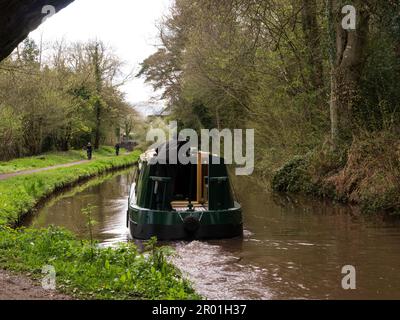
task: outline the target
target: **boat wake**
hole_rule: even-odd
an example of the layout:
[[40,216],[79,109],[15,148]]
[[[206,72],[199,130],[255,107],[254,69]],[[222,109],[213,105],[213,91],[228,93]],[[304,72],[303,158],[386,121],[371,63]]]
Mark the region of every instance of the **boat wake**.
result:
[[240,300],[251,299],[264,300],[271,299],[272,295],[262,284],[265,270],[249,265],[241,265],[240,258],[230,254],[223,250],[222,247],[204,242],[195,241],[188,243],[180,242],[175,245],[176,253],[173,257],[173,262],[193,284],[197,292],[209,300]]

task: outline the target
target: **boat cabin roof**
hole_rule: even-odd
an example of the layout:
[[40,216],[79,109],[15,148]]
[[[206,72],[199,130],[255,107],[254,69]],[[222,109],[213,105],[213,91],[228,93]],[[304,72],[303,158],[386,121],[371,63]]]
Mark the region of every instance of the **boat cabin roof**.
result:
[[[170,141],[160,145],[156,148],[149,149],[140,156],[140,161],[149,163],[152,159],[160,155],[160,157],[164,155],[166,156],[165,162],[169,164],[169,159],[170,149],[178,154],[179,149],[187,143],[187,141]],[[208,164],[210,157],[222,159],[220,163],[224,162],[222,158],[215,154],[208,152],[204,152],[195,148],[190,148],[190,155],[195,156],[201,156],[201,163]]]

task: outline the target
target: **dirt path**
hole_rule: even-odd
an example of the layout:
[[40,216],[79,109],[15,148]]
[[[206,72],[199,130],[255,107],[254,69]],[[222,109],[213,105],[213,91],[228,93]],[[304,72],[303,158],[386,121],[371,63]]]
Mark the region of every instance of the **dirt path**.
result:
[[0,300],[72,300],[72,298],[68,296],[59,293],[55,291],[51,291],[45,290],[40,286],[24,276],[10,273],[8,271],[0,270]]
[[44,171],[48,171],[53,169],[70,167],[73,166],[89,162],[88,160],[80,160],[82,161],[73,162],[65,164],[35,169],[31,170],[27,170],[10,173],[4,174],[0,174],[0,181],[8,179],[17,176],[23,175],[36,173]]

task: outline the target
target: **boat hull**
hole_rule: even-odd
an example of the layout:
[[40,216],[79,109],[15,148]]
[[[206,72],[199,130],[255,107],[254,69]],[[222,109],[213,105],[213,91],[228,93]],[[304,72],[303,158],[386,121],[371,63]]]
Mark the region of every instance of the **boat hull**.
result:
[[146,240],[156,236],[158,240],[190,240],[213,239],[230,238],[242,236],[243,232],[242,214],[240,206],[236,204],[235,208],[225,210],[194,212],[186,211],[182,212],[172,211],[158,211],[140,208],[135,206],[129,208],[128,213],[128,224],[130,233],[133,238]]

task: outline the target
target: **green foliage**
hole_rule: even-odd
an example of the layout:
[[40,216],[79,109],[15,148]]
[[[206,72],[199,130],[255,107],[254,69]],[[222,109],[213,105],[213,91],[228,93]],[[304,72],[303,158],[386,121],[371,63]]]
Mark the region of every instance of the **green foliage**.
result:
[[154,268],[159,271],[163,274],[169,272],[170,265],[168,264],[167,259],[168,256],[173,253],[169,247],[163,246],[158,246],[156,237],[152,237],[150,240],[146,241],[145,246],[145,250],[151,253],[150,259]]
[[89,232],[89,236],[91,248],[91,254],[92,260],[94,257],[94,243],[93,232],[93,228],[97,223],[97,221],[93,219],[92,213],[96,206],[90,205],[88,206],[82,210],[82,213],[85,217],[87,221],[87,225]]
[[400,127],[400,60],[397,52],[398,48],[398,43],[394,42],[386,32],[382,31],[375,34],[368,51],[368,56],[362,81],[362,95],[363,99],[361,104],[355,108],[354,118],[362,129],[372,132],[387,130]]
[[118,157],[102,157],[87,163],[67,168],[61,168],[39,173],[16,177],[0,181],[0,225],[5,224],[13,224],[19,221],[22,216],[33,209],[42,199],[51,195],[56,191],[72,184],[78,181],[84,180],[114,168],[120,168],[132,164],[138,160],[141,151],[136,151],[131,154]]
[[[50,44],[54,51],[47,53],[39,52],[33,40],[27,39],[16,52],[0,64],[0,152],[0,161],[19,157],[30,156],[52,151],[67,151],[71,148],[80,149],[89,142],[94,142],[98,140],[100,144],[109,144],[113,145],[122,137],[115,131],[125,125],[126,118],[130,118],[134,123],[140,121],[138,114],[126,100],[119,88],[122,83],[117,83],[121,74],[122,63],[105,44],[99,43],[101,61],[98,61],[101,81],[95,76],[92,50],[94,43],[79,43],[67,44],[63,42]],[[42,59],[38,59],[39,53]]]
[[21,272],[29,272],[33,277],[42,278],[41,272],[43,265],[53,265],[56,271],[57,289],[80,298],[97,299],[197,299],[201,298],[194,292],[189,282],[183,279],[179,271],[166,260],[164,251],[161,265],[154,261],[160,261],[160,251],[156,250],[158,257],[155,259],[153,251],[140,255],[135,245],[130,243],[122,244],[115,248],[105,248],[97,246],[93,246],[90,242],[77,240],[72,234],[59,228],[51,227],[43,230],[27,229],[15,230],[0,226],[0,267]]
[[[330,196],[340,200],[352,200],[352,188],[362,188],[355,193],[355,202],[371,203],[370,207],[381,207],[367,199],[380,198],[376,190],[370,190],[352,179],[358,178],[363,181],[365,172],[362,166],[352,168],[348,177],[341,170],[353,165],[347,154],[354,140],[367,138],[369,134],[400,132],[400,54],[399,1],[357,0],[349,1],[358,8],[357,30],[340,32],[343,6],[350,3],[343,1],[277,1],[273,0],[233,1],[206,0],[202,1],[177,0],[171,8],[170,13],[162,23],[160,37],[163,46],[154,54],[145,60],[140,74],[157,89],[164,89],[164,96],[169,102],[170,118],[180,119],[180,125],[197,129],[213,127],[222,128],[255,128],[256,171],[262,177],[273,178],[272,185],[275,190],[287,192],[300,192]],[[393,173],[392,169],[375,166],[370,176],[384,176],[386,182]],[[393,207],[395,191],[381,189],[384,200],[376,202]],[[349,184],[338,176],[340,172],[349,179]],[[338,190],[345,185],[348,190]],[[363,154],[354,150],[353,155]]]
[[32,63],[38,63],[40,52],[40,51],[36,43],[32,39],[28,38],[24,40],[23,44],[23,48],[21,53],[22,61],[27,64]]
[[[329,73],[315,74],[315,70],[324,68],[323,44],[309,52],[309,44],[304,41],[301,23],[294,22],[301,20],[301,4],[294,2],[259,1],[230,3],[222,1],[210,0],[199,2],[181,0],[175,2],[170,14],[162,25],[162,42],[164,47],[144,61],[140,75],[156,89],[164,88],[164,95],[168,100],[172,118],[180,120],[180,125],[196,129],[207,128],[254,128],[256,135],[256,170],[268,176],[294,155],[306,153],[322,143],[325,134],[329,129],[329,110],[326,105],[326,93],[329,89]],[[317,66],[310,65],[310,55],[314,55]],[[318,78],[321,84],[314,84],[311,78]],[[277,21],[271,23],[270,16],[277,17]],[[317,9],[323,9],[319,3]]]
[[[97,299],[200,299],[189,283],[172,264],[168,262],[169,249],[158,247],[155,238],[148,243],[148,252],[140,254],[133,243],[122,244],[115,248],[100,247],[91,235],[89,241],[77,240],[71,233],[56,227],[41,230],[29,229],[10,229],[4,224],[13,224],[24,214],[31,210],[41,200],[58,190],[75,182],[98,174],[111,169],[130,165],[138,160],[141,151],[119,157],[105,157],[113,152],[113,148],[102,148],[101,156],[92,162],[68,168],[57,169],[36,174],[18,177],[0,182],[0,268],[27,273],[31,276],[38,279],[42,277],[41,270],[44,265],[53,265],[57,275],[57,289],[78,298]],[[90,234],[94,222],[91,214],[93,207],[88,207],[81,213],[86,215]]]
[[290,192],[294,193],[303,192],[310,192],[313,188],[310,177],[307,171],[308,166],[308,162],[304,158],[297,156],[284,165],[281,169],[277,171],[272,180],[272,190],[279,192]]

